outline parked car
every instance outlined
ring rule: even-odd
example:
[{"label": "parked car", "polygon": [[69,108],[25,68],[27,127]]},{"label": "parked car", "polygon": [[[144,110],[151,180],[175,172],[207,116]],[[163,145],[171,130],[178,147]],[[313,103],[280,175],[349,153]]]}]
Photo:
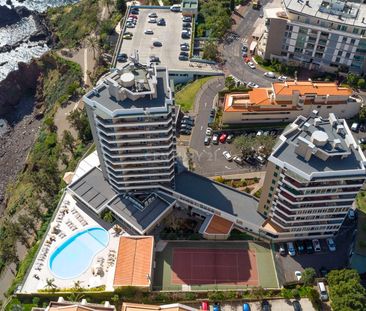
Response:
[{"label": "parked car", "polygon": [[234,156],[233,158],[234,162],[235,162],[240,165],[243,165],[244,163],[244,159],[240,156]]},{"label": "parked car", "polygon": [[183,47],[189,47],[189,44],[187,43],[181,43],[180,45],[181,49]]},{"label": "parked car", "polygon": [[220,143],[219,142],[218,138],[219,138],[218,134],[214,134],[212,138],[212,143],[216,145]]},{"label": "parked car", "polygon": [[184,124],[185,124],[189,125],[193,127],[194,126],[194,122],[192,120],[188,119],[182,119],[181,123]]},{"label": "parked car", "polygon": [[256,69],[256,67],[254,63],[250,61],[246,64],[252,69]]},{"label": "parked car", "polygon": [[361,138],[358,140],[358,144],[363,145],[361,144],[366,144],[366,138]]},{"label": "parked car", "polygon": [[185,28],[191,28],[191,23],[187,22],[183,22],[182,27]]},{"label": "parked car", "polygon": [[182,54],[180,54],[178,58],[180,61],[188,61],[189,59],[190,58],[186,55]]},{"label": "parked car", "polygon": [[357,123],[353,123],[351,126],[351,131],[356,132],[360,131],[359,130],[359,124]]},{"label": "parked car", "polygon": [[266,162],[266,160],[263,156],[259,155],[258,155],[254,158],[262,165],[264,165]]},{"label": "parked car", "polygon": [[356,218],[356,214],[354,209],[349,209],[348,214],[348,218],[351,220],[355,220]]},{"label": "parked car", "polygon": [[287,77],[287,76],[282,75],[277,78],[278,80],[278,81],[282,82],[286,82],[288,78]]},{"label": "parked car", "polygon": [[248,303],[244,303],[243,306],[243,311],[250,311],[251,309],[250,310],[250,305]]},{"label": "parked car", "polygon": [[126,53],[122,53],[117,56],[117,61],[120,62],[126,62],[128,59],[128,57]]},{"label": "parked car", "polygon": [[157,20],[157,25],[160,26],[166,26],[166,22],[164,18],[161,18]]},{"label": "parked car", "polygon": [[231,143],[233,141],[234,137],[234,135],[233,134],[229,134],[226,140],[227,143]]},{"label": "parked car", "polygon": [[139,14],[139,10],[135,8],[133,8],[130,12],[131,14],[138,15]]},{"label": "parked car", "polygon": [[336,251],[336,245],[333,239],[331,238],[327,238],[326,240],[328,247],[329,251],[333,252]]},{"label": "parked car", "polygon": [[155,18],[149,18],[148,21],[148,23],[157,23],[157,19]]},{"label": "parked car", "polygon": [[150,62],[156,63],[160,63],[160,58],[156,56],[152,55],[150,57]]},{"label": "parked car", "polygon": [[253,166],[256,166],[257,164],[257,162],[253,156],[249,156],[245,158],[245,161],[249,164]]},{"label": "parked car", "polygon": [[201,310],[206,311],[210,310],[209,309],[209,305],[208,301],[202,301],[201,304]]},{"label": "parked car", "polygon": [[204,143],[206,145],[210,145],[211,139],[211,137],[209,136],[205,136]]},{"label": "parked car", "polygon": [[327,301],[329,299],[327,291],[324,283],[322,282],[318,282],[318,288],[320,295],[320,299],[323,301]]},{"label": "parked car", "polygon": [[192,22],[192,18],[189,16],[183,16],[183,17],[182,21],[185,22]]},{"label": "parked car", "polygon": [[305,251],[305,247],[303,242],[301,241],[296,241],[295,243],[296,249],[298,253],[299,254],[303,254]]},{"label": "parked car", "polygon": [[179,4],[175,4],[171,6],[170,9],[172,12],[180,12],[181,10],[181,5]]},{"label": "parked car", "polygon": [[157,39],[153,39],[152,42],[153,46],[157,47],[161,47],[162,45],[161,41],[160,41]]},{"label": "parked car", "polygon": [[219,138],[220,143],[225,143],[226,142],[227,134],[226,133],[222,133]]},{"label": "parked car", "polygon": [[181,51],[180,54],[181,55],[188,57],[189,55],[187,52]]},{"label": "parked car", "polygon": [[233,160],[231,159],[233,159],[231,155],[228,151],[224,151],[223,154],[226,160],[231,161]]},{"label": "parked car", "polygon": [[314,253],[314,249],[311,241],[310,240],[306,240],[305,242],[306,252],[307,254],[311,254]]},{"label": "parked car", "polygon": [[181,124],[180,128],[182,129],[186,129],[191,130],[192,128],[192,126],[188,124],[182,123],[184,124]]},{"label": "parked car", "polygon": [[270,303],[266,300],[264,300],[263,302],[262,300],[261,306],[261,310],[264,311],[271,311],[271,307]]},{"label": "parked car", "polygon": [[279,247],[279,251],[280,255],[285,256],[287,254],[286,251],[286,247],[285,243],[281,243]]},{"label": "parked car", "polygon": [[181,45],[180,47],[181,51],[189,51],[190,50],[189,45]]},{"label": "parked car", "polygon": [[248,51],[248,47],[245,45],[243,45],[241,49],[243,53],[244,52],[247,52]]},{"label": "parked car", "polygon": [[296,311],[302,311],[302,308],[300,303],[298,303],[300,302],[296,300],[292,302],[293,310]]},{"label": "parked car", "polygon": [[126,24],[126,28],[135,28],[135,25],[132,23],[127,22]]},{"label": "parked car", "polygon": [[153,30],[151,29],[147,29],[143,32],[146,34],[150,35],[154,34]]},{"label": "parked car", "polygon": [[259,85],[253,82],[248,82],[247,85],[247,87],[254,88],[259,88]]},{"label": "parked car", "polygon": [[291,242],[287,242],[287,244],[288,254],[293,257],[294,256],[296,255],[295,248],[294,249],[294,244]]},{"label": "parked car", "polygon": [[265,72],[264,75],[265,77],[272,78],[272,79],[276,78],[275,74],[272,72]]},{"label": "parked car", "polygon": [[213,132],[212,128],[207,128],[205,133],[207,134],[205,135],[211,136]]},{"label": "parked car", "polygon": [[320,243],[318,239],[313,239],[312,242],[315,252],[319,252],[321,251],[321,247]]},{"label": "parked car", "polygon": [[156,12],[152,12],[148,14],[148,17],[151,18],[157,18],[157,13]]},{"label": "parked car", "polygon": [[301,280],[302,274],[300,271],[296,271],[294,272],[296,280],[299,281]]},{"label": "parked car", "polygon": [[189,39],[190,37],[190,31],[188,30],[182,30],[181,35],[182,38],[185,39]]}]

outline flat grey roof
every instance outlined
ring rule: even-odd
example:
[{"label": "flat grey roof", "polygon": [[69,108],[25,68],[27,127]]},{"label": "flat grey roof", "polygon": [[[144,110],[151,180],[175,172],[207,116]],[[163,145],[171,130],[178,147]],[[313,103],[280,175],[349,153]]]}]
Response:
[{"label": "flat grey roof", "polygon": [[122,197],[124,196],[119,196],[115,198],[115,199],[108,203],[108,207],[114,212],[119,215],[135,227],[141,231],[143,231],[149,226],[156,221],[163,212],[165,212],[174,201],[174,200],[170,203],[163,199],[158,196],[148,205],[141,209],[135,204],[127,198]]},{"label": "flat grey roof", "polygon": [[[352,146],[348,147],[345,141],[347,135],[351,135],[350,133],[346,133],[346,128],[344,128],[343,134],[336,132],[336,127],[331,125],[329,119],[322,119],[318,126],[313,124],[316,117],[310,116],[307,118],[301,117],[296,121],[299,125],[299,129],[284,135],[286,140],[273,154],[274,157],[299,169],[309,175],[314,172],[340,171],[345,170],[355,170],[363,168],[362,161],[359,151]],[[329,139],[327,143],[323,146],[316,146],[316,148],[326,152],[330,155],[326,161],[319,158],[314,154],[311,156],[310,160],[306,160],[295,152],[299,139],[303,138],[311,142],[311,135],[316,131],[321,131],[326,133]],[[333,147],[331,143],[336,139],[341,144],[337,147]],[[341,157],[342,153],[346,157],[342,159]],[[344,121],[339,119],[342,125]],[[304,127],[311,125],[306,129]]]},{"label": "flat grey roof", "polygon": [[257,199],[249,195],[213,181],[209,179],[188,171],[184,171],[177,175],[175,180],[176,186],[175,191],[189,197],[227,213],[247,221],[261,226],[265,219],[262,215],[257,212],[258,203]]},{"label": "flat grey roof", "polygon": [[97,212],[99,212],[106,203],[117,195],[117,193],[105,179],[100,169],[95,167],[76,181],[74,183],[70,184],[68,188],[74,192],[78,196],[84,200],[87,204]]},{"label": "flat grey roof", "polygon": [[[152,55],[159,57],[162,66],[166,66],[170,72],[174,71],[211,72],[221,72],[215,66],[207,64],[179,60],[180,48],[180,43],[187,43],[191,46],[191,40],[181,38],[181,34],[183,23],[182,18],[183,16],[181,12],[174,12],[170,11],[169,7],[151,8],[144,8],[140,7],[137,23],[135,28],[126,28],[122,29],[123,33],[130,32],[134,35],[131,40],[123,39],[121,47],[117,54],[125,53],[129,56],[133,54],[137,49],[139,56],[140,63],[146,63]],[[155,23],[148,23],[148,14],[153,12],[157,14],[158,18],[164,18],[166,22],[166,26],[159,26]],[[156,38],[162,43],[161,47],[154,47],[151,40]],[[155,33],[152,35],[148,35],[143,32],[147,29],[151,29]],[[123,67],[124,63],[117,62],[116,67],[119,68]]]},{"label": "flat grey roof", "polygon": [[[366,4],[352,2],[329,0],[324,1],[320,0],[308,0],[310,1],[302,0],[284,0],[284,4],[287,9],[296,13],[326,20],[341,24],[346,24],[364,28],[366,26],[363,21],[363,17],[366,16]],[[343,7],[341,4],[342,2],[346,4]],[[341,19],[338,17],[341,16]],[[307,2],[309,3],[307,6]]]},{"label": "flat grey roof", "polygon": [[[119,109],[125,109],[127,110],[137,108],[137,109],[146,108],[154,108],[163,107],[166,105],[165,100],[167,98],[166,94],[168,93],[167,87],[167,83],[164,78],[166,74],[159,74],[163,71],[157,69],[158,76],[157,81],[157,95],[155,99],[147,95],[136,100],[134,100],[127,98],[123,100],[119,101],[114,97],[111,96],[108,89],[108,86],[104,83],[96,88],[99,92],[90,91],[86,96],[87,98],[96,102],[103,106],[112,112]],[[163,70],[164,73],[167,71]]]},{"label": "flat grey roof", "polygon": [[90,171],[68,187],[71,190],[83,201],[85,202],[93,209],[97,212],[100,212],[102,208],[108,208],[114,212],[127,222],[142,232],[150,225],[156,221],[162,213],[166,211],[176,200],[162,193],[154,193],[155,198],[145,205],[136,203],[138,201],[118,194],[104,178],[100,169],[96,167]]}]

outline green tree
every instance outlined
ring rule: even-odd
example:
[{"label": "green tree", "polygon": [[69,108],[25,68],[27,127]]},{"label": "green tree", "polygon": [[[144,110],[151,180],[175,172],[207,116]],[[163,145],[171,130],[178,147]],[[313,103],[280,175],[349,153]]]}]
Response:
[{"label": "green tree", "polygon": [[29,233],[29,234],[38,232],[37,231],[36,224],[33,218],[26,214],[22,214],[18,216],[18,220],[19,226],[20,231],[23,231],[23,229]]},{"label": "green tree", "polygon": [[313,285],[314,281],[316,277],[316,272],[314,268],[305,268],[301,276],[301,280],[304,284],[305,286],[309,286]]},{"label": "green tree", "polygon": [[263,135],[256,138],[256,149],[259,148],[260,152],[266,156],[266,157],[270,155],[275,144],[275,139],[271,136],[265,136]]},{"label": "green tree", "polygon": [[218,54],[219,54],[218,50],[218,46],[216,41],[212,40],[209,40],[205,42],[203,49],[203,58],[209,60],[216,61],[218,58]]},{"label": "green tree", "polygon": [[357,83],[357,87],[361,89],[365,89],[366,87],[366,83],[365,79],[361,78],[362,79],[359,79]]},{"label": "green tree", "polygon": [[241,135],[241,136],[236,137],[234,140],[234,145],[236,148],[236,149],[240,151],[244,157],[250,156],[254,154],[256,145],[257,145],[254,138]]},{"label": "green tree", "polygon": [[32,305],[33,304],[37,306],[39,306],[40,298],[38,297],[33,297],[32,301]]},{"label": "green tree", "polygon": [[360,77],[357,75],[353,73],[348,73],[347,78],[347,83],[352,87],[356,87],[359,79]]},{"label": "green tree", "polygon": [[235,89],[236,83],[233,77],[229,76],[225,78],[225,87],[229,89],[230,90],[232,90],[234,87]]},{"label": "green tree", "polygon": [[46,285],[43,287],[46,289],[54,291],[57,287],[54,282],[56,281],[52,278],[47,278],[46,281]]},{"label": "green tree", "polygon": [[74,155],[75,141],[75,140],[70,131],[66,130],[64,130],[62,137],[62,144],[64,147],[65,148],[70,151],[72,155]]},{"label": "green tree", "polygon": [[119,12],[123,14],[126,12],[127,8],[127,6],[125,0],[117,0],[116,3],[116,7]]},{"label": "green tree", "polygon": [[365,288],[361,285],[360,281],[360,277],[356,270],[346,269],[341,270],[332,270],[327,276],[329,286],[329,290],[332,310],[337,311],[361,311],[366,310],[366,292]]},{"label": "green tree", "polygon": [[76,109],[71,112],[70,113],[67,118],[68,120],[74,128],[78,131],[78,135],[81,140],[85,143],[89,142],[92,138],[92,136],[88,118],[85,111],[83,110]]},{"label": "green tree", "polygon": [[360,108],[359,115],[359,120],[362,122],[366,121],[366,107],[364,106]]},{"label": "green tree", "polygon": [[312,305],[316,311],[320,311],[323,310],[322,305],[322,303],[319,296],[319,292],[314,288],[311,288],[309,291],[308,298],[312,304]]},{"label": "green tree", "polygon": [[113,215],[111,211],[106,211],[108,212],[105,212],[103,216],[103,220],[109,223],[111,223],[115,220],[114,219]]},{"label": "green tree", "polygon": [[119,295],[116,294],[112,296],[111,299],[112,303],[116,306],[118,305],[119,301],[120,300]]}]

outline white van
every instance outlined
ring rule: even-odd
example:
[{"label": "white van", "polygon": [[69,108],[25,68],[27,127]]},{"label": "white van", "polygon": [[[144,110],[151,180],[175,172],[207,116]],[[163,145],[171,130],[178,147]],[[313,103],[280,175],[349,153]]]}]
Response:
[{"label": "white van", "polygon": [[171,6],[170,9],[172,12],[180,12],[181,10],[181,5],[177,4],[175,4]]},{"label": "white van", "polygon": [[320,293],[320,297],[322,301],[327,301],[329,297],[328,298],[328,294],[327,291],[323,282],[318,282],[318,288]]}]

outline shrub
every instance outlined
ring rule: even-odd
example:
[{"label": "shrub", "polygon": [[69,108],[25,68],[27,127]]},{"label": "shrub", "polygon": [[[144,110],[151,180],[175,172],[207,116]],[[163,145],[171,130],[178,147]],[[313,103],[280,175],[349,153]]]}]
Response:
[{"label": "shrub", "polygon": [[214,179],[214,180],[219,183],[224,183],[225,181],[225,179],[221,176],[219,176]]},{"label": "shrub", "polygon": [[213,291],[208,293],[208,297],[210,301],[223,301],[225,298],[225,296],[223,292],[221,291]]},{"label": "shrub", "polygon": [[316,289],[312,288],[309,293],[308,298],[312,304],[312,305],[316,311],[321,311],[322,309],[322,303],[320,299],[318,291]]},{"label": "shrub", "polygon": [[291,291],[291,295],[295,298],[297,299],[300,298],[300,294],[298,289],[294,288],[296,289],[292,289]]},{"label": "shrub", "polygon": [[305,268],[303,272],[301,277],[301,281],[303,282],[305,286],[308,286],[313,285],[316,276],[316,272],[314,268]]},{"label": "shrub", "polygon": [[366,87],[366,83],[365,79],[362,78],[358,80],[357,84],[358,88],[363,89],[365,89]]}]

